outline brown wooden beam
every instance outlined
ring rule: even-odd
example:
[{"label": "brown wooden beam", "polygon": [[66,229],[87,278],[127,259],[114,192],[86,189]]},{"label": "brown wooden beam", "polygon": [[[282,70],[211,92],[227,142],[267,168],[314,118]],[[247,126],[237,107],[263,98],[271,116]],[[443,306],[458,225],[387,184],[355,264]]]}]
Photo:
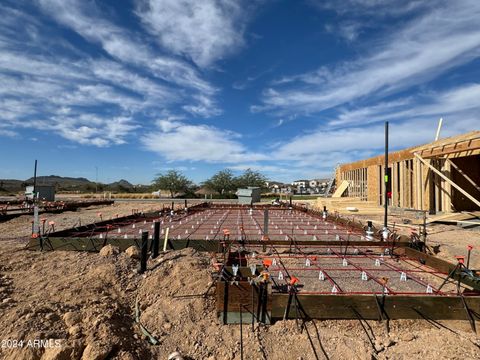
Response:
[{"label": "brown wooden beam", "polygon": [[[426,318],[438,320],[448,319],[465,320],[469,319],[461,298],[457,296],[441,296],[431,295],[419,296],[387,295],[383,304],[383,308],[389,319],[419,319]],[[379,320],[379,309],[374,295],[316,295],[299,293],[297,297],[300,305],[308,316],[313,319],[357,319],[354,309],[366,320]],[[281,294],[273,293],[272,298],[272,319],[283,318],[288,299],[288,294]],[[468,309],[480,314],[480,296],[475,296],[464,297]],[[292,305],[288,314],[288,319],[296,318],[296,309]],[[382,304],[383,296],[377,296],[378,301]]]}]

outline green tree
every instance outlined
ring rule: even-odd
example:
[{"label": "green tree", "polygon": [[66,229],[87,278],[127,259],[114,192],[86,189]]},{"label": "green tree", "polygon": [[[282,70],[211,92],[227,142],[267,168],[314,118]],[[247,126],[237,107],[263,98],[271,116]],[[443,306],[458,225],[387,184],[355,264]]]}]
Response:
[{"label": "green tree", "polygon": [[204,182],[203,185],[204,186],[219,193],[223,195],[236,189],[236,183],[235,178],[233,173],[230,169],[226,169],[220,171],[215,174],[209,179]]},{"label": "green tree", "polygon": [[180,172],[175,170],[170,170],[164,174],[157,174],[157,177],[153,180],[153,184],[157,189],[164,190],[169,190],[172,199],[176,193],[181,192],[187,192],[193,184],[191,181]]},{"label": "green tree", "polygon": [[258,187],[265,188],[266,177],[258,171],[254,171],[249,168],[249,169],[245,170],[244,173],[236,178],[236,183],[237,187],[241,188],[250,187],[248,186],[254,187]]}]

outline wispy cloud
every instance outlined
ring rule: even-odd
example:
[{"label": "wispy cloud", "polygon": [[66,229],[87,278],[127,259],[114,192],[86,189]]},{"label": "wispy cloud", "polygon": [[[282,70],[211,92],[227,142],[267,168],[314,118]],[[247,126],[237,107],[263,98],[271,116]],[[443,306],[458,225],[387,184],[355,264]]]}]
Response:
[{"label": "wispy cloud", "polygon": [[[0,18],[0,96],[2,130],[0,136],[12,136],[22,129],[33,128],[54,132],[67,139],[77,143],[98,146],[107,146],[124,143],[161,114],[177,111],[191,114],[196,117],[209,117],[219,115],[221,111],[216,102],[217,89],[207,81],[194,65],[176,56],[163,52],[151,41],[145,41],[146,33],[140,34],[115,24],[94,2],[85,2],[74,0],[39,0],[28,6],[18,6],[13,3],[0,4],[0,10],[4,16]],[[74,32],[82,38],[87,45],[71,42],[58,31],[58,26]],[[45,13],[43,17],[34,12],[39,9]]]},{"label": "wispy cloud", "polygon": [[[457,124],[461,124],[467,119],[474,118],[480,110],[480,104],[477,99],[480,99],[480,84],[474,83],[468,83],[453,88],[441,91],[431,91],[406,98],[400,98],[386,102],[381,102],[371,106],[360,107],[352,109],[342,109],[337,117],[327,123],[332,127],[339,127],[365,125],[388,120],[396,121],[408,119],[422,118],[428,118],[433,119],[441,117],[449,117],[454,118]],[[467,124],[462,127],[468,129]]]},{"label": "wispy cloud", "polygon": [[38,0],[46,15],[51,16],[61,24],[73,30],[88,41],[101,45],[102,49],[112,57],[123,62],[148,69],[152,75],[169,82],[182,86],[196,89],[206,94],[213,95],[216,89],[200,77],[196,69],[180,59],[164,55],[155,50],[144,41],[140,35],[126,30],[106,19],[98,7],[94,3],[75,0]]},{"label": "wispy cloud", "polygon": [[276,87],[265,89],[263,97],[263,104],[252,107],[253,111],[273,111],[279,113],[314,113],[356,100],[368,97],[378,99],[432,79],[449,69],[469,62],[480,55],[480,28],[477,23],[480,13],[480,3],[476,1],[463,0],[454,3],[450,2],[443,6],[429,12],[405,25],[401,30],[371,44],[372,51],[356,60],[344,63],[333,69],[323,67],[315,71],[281,79]]},{"label": "wispy cloud", "polygon": [[395,17],[400,16],[423,9],[444,4],[445,0],[436,1],[434,5],[432,2],[417,0],[344,0],[340,1],[330,0],[309,0],[309,3],[320,9],[332,10],[341,15],[352,15],[356,17],[362,16],[387,17]]},{"label": "wispy cloud", "polygon": [[244,45],[243,33],[245,28],[245,24],[248,19],[248,8],[253,4],[246,1],[224,0],[206,0],[202,1],[188,0],[139,0],[137,14],[146,28],[158,41],[164,47],[176,54],[188,57],[200,67],[210,66],[214,62],[226,56],[235,52]]}]

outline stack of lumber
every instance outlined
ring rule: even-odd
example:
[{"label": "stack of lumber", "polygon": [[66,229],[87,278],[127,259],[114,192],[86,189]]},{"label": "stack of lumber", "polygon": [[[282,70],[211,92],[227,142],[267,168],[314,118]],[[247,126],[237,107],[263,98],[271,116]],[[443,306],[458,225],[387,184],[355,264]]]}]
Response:
[{"label": "stack of lumber", "polygon": [[427,224],[432,223],[441,223],[463,225],[480,225],[480,211],[468,212],[464,211],[466,212],[449,213],[438,215],[430,216],[427,220]]},{"label": "stack of lumber", "polygon": [[359,198],[347,197],[342,197],[330,198],[318,197],[314,205],[321,211],[325,205],[330,213],[337,211],[341,214],[354,214],[373,215],[382,214],[383,210],[383,207],[379,206],[373,201],[363,201]]}]

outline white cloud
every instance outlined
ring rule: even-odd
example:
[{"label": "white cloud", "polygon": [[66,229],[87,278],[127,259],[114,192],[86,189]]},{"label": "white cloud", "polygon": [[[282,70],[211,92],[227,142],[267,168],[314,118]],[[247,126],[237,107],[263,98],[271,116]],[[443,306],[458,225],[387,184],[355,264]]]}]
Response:
[{"label": "white cloud", "polygon": [[356,100],[375,97],[380,98],[400,91],[417,84],[423,83],[456,66],[467,63],[480,56],[480,28],[477,21],[480,16],[480,2],[470,0],[463,0],[456,2],[450,2],[446,5],[431,11],[422,17],[416,18],[399,31],[371,44],[372,52],[355,60],[341,65],[334,69],[321,68],[316,71],[282,79],[277,83],[277,87],[268,89],[263,93],[263,105],[252,107],[252,111],[265,110],[274,110],[278,112],[309,113],[317,112]]},{"label": "white cloud", "polygon": [[[296,160],[306,163],[318,163],[322,157],[326,159],[336,156],[339,162],[345,163],[350,158],[365,158],[380,151],[384,145],[384,124],[375,124],[339,129],[318,129],[308,134],[297,136],[292,141],[278,146],[275,152],[277,158],[285,160]],[[390,148],[396,150],[427,143],[433,141],[438,119],[430,118],[420,118],[403,122],[390,124]],[[442,137],[464,133],[475,129],[478,119],[474,118],[447,119],[442,130]],[[326,161],[333,165],[332,159]]]},{"label": "white cloud", "polygon": [[215,163],[236,163],[244,161],[254,161],[267,159],[265,155],[249,152],[239,141],[240,135],[232,132],[208,125],[200,124],[195,125],[180,121],[167,119],[157,121],[158,129],[153,131],[142,138],[142,141],[146,149],[157,152],[169,161],[199,161]]},{"label": "white cloud", "polygon": [[331,127],[364,125],[381,121],[391,120],[395,121],[409,119],[424,118],[428,117],[432,119],[443,117],[450,117],[462,121],[466,118],[475,118],[478,114],[480,110],[480,84],[474,83],[459,86],[439,92],[432,92],[386,102],[382,102],[375,105],[357,108],[350,110],[342,110],[339,115],[328,123]]},{"label": "white cloud", "polygon": [[205,0],[201,1],[191,0],[139,0],[137,13],[148,31],[157,38],[161,45],[176,54],[188,57],[201,67],[209,66],[214,62],[235,51],[244,44],[243,34],[246,17],[247,2],[232,0]]},{"label": "white cloud", "polygon": [[87,145],[92,145],[100,147],[104,147],[112,145],[120,145],[125,143],[125,137],[133,135],[133,132],[138,126],[133,123],[132,119],[125,117],[119,117],[107,119],[94,116],[78,115],[80,116],[60,117],[54,118],[54,123],[47,125],[53,130],[63,137],[76,143]]}]

